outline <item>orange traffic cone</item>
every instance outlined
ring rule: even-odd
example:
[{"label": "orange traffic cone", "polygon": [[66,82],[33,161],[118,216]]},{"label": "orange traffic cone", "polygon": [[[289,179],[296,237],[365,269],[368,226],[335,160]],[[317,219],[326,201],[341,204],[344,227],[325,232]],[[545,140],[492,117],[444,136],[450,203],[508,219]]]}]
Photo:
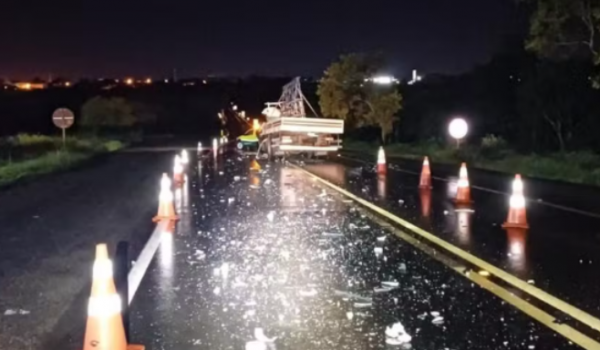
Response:
[{"label": "orange traffic cone", "polygon": [[254,159],[251,163],[250,166],[250,170],[259,171],[261,170],[261,167],[259,163]]},{"label": "orange traffic cone", "polygon": [[387,172],[387,168],[385,155],[383,147],[380,147],[378,152],[377,163],[377,171],[378,175],[385,175]]},{"label": "orange traffic cone", "polygon": [[179,155],[176,155],[175,158],[174,162],[173,175],[173,180],[175,185],[177,186],[181,186],[184,182],[184,177],[183,173],[184,171],[182,161]]},{"label": "orange traffic cone", "polygon": [[425,157],[423,163],[421,175],[420,180],[419,188],[423,190],[424,189],[430,189],[432,188],[431,179],[431,174],[428,157]]},{"label": "orange traffic cone", "polygon": [[93,268],[93,279],[91,293],[88,306],[88,316],[84,341],[83,350],[142,350],[145,348],[140,345],[128,345],[127,342],[121,313],[122,311],[122,302],[120,297],[116,290],[113,278],[113,266],[109,257],[106,244],[98,244],[96,247],[96,255]]},{"label": "orange traffic cone", "polygon": [[159,204],[157,216],[156,215],[153,219],[154,222],[158,222],[162,220],[179,220],[175,212],[174,202],[173,194],[171,190],[171,181],[167,174],[163,174],[161,181],[161,190],[159,196]]},{"label": "orange traffic cone", "polygon": [[467,205],[471,204],[470,192],[470,188],[466,164],[462,162],[459,174],[459,178],[457,186],[457,192],[455,202],[458,205]]},{"label": "orange traffic cone", "polygon": [[502,226],[505,228],[520,228],[525,229],[529,228],[526,217],[525,198],[523,194],[523,183],[520,174],[517,174],[512,184],[512,190],[513,192],[510,198],[510,205],[508,217],[506,222]]}]

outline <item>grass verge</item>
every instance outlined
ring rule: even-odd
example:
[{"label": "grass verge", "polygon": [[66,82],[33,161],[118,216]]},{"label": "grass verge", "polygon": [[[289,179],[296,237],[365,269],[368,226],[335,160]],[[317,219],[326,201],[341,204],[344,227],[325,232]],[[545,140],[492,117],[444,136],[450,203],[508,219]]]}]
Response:
[{"label": "grass verge", "polygon": [[[513,174],[518,173],[528,177],[552,180],[556,180],[573,183],[600,186],[600,156],[586,151],[541,155],[533,154],[525,155],[516,153],[503,146],[497,147],[487,147],[483,144],[477,147],[465,147],[458,150],[433,143],[425,143],[421,144],[391,144],[386,147],[386,156],[420,160],[425,156],[429,157],[432,162],[451,164],[457,164],[463,161],[468,162],[471,167]],[[344,150],[374,154],[378,148],[377,144],[351,140],[344,140]]]},{"label": "grass verge", "polygon": [[0,162],[0,186],[9,185],[21,180],[70,168],[100,154],[117,151],[125,146],[122,141],[93,138],[71,138],[64,148],[60,138],[36,135],[20,135],[9,138],[3,143],[4,149],[3,158]]}]

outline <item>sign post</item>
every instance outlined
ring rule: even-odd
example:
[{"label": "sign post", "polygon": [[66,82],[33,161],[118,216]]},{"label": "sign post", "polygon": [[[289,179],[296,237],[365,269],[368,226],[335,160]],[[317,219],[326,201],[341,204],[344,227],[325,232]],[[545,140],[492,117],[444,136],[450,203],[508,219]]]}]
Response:
[{"label": "sign post", "polygon": [[66,108],[59,108],[53,113],[52,118],[54,125],[62,130],[62,134],[63,148],[65,148],[66,144],[66,130],[74,124],[74,115],[72,111]]}]

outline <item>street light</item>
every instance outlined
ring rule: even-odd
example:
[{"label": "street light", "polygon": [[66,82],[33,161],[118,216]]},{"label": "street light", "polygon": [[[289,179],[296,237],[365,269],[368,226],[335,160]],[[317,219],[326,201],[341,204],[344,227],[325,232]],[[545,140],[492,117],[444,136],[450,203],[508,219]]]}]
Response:
[{"label": "street light", "polygon": [[253,128],[255,133],[259,131],[260,129],[260,125],[258,119],[253,119]]},{"label": "street light", "polygon": [[448,129],[450,136],[455,139],[457,144],[458,149],[460,145],[460,141],[467,135],[468,131],[468,125],[466,121],[462,118],[454,118],[450,123]]}]

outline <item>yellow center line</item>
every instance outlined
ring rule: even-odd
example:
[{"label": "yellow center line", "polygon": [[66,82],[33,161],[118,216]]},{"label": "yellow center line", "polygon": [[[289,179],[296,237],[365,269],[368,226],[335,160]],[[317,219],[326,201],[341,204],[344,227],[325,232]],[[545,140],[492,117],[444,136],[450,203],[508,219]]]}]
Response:
[{"label": "yellow center line", "polygon": [[[580,309],[563,301],[544,291],[514,276],[459,248],[403,219],[400,218],[386,210],[377,206],[306,170],[296,165],[291,165],[301,170],[306,174],[378,214],[394,222],[416,234],[437,246],[486,271],[500,279],[560,311],[568,315],[595,330],[600,330],[600,320]],[[535,318],[539,321],[545,324],[539,318]],[[524,304],[528,302],[521,300]],[[488,289],[497,295],[493,290]],[[504,290],[509,294],[513,293]]]}]

